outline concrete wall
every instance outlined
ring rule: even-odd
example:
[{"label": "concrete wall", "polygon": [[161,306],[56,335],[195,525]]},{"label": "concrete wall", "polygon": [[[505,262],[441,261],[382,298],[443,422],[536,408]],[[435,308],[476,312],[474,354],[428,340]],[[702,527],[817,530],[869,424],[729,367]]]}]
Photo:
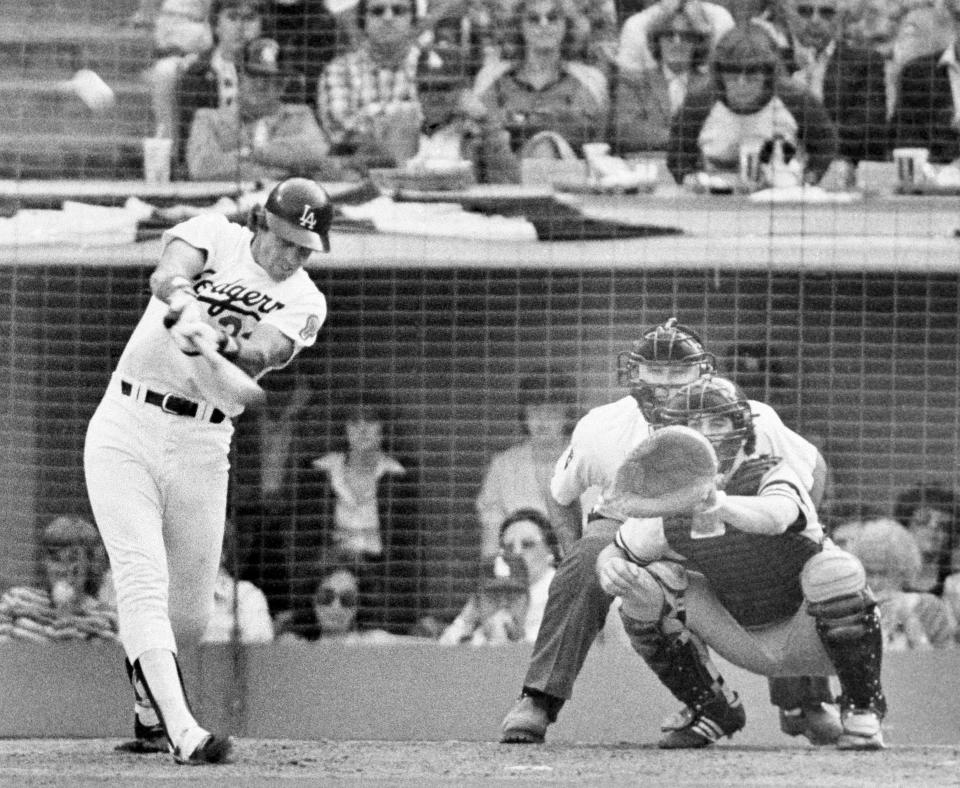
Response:
[{"label": "concrete wall", "polygon": [[[280,644],[237,651],[229,647],[207,648],[182,659],[196,712],[205,724],[255,738],[402,740],[487,740],[496,738],[500,721],[519,690],[529,650],[526,646],[491,648],[445,648],[429,642],[386,646],[357,646]],[[72,645],[54,646],[3,645],[0,654],[0,737],[126,737],[130,735],[132,706],[119,647]],[[607,641],[592,650],[576,690],[550,734],[550,742],[651,743],[657,738],[659,721],[679,707],[627,646],[618,641]],[[955,744],[960,740],[960,651],[893,653],[885,660],[884,681],[890,704],[886,737],[892,745]],[[778,732],[775,710],[767,700],[766,681],[720,663],[728,682],[743,695],[748,713],[748,727],[734,739],[738,745],[798,745]]]}]

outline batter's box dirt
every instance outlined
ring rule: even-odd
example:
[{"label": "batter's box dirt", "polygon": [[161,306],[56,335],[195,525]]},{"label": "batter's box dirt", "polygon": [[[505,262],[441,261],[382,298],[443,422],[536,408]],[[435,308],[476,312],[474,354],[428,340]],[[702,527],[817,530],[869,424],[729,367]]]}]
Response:
[{"label": "batter's box dirt", "polygon": [[0,786],[62,786],[115,784],[138,786],[207,785],[234,788],[271,785],[472,785],[555,784],[616,786],[858,786],[960,786],[960,746],[892,747],[882,752],[856,753],[810,748],[739,747],[729,742],[707,750],[663,752],[650,745],[501,745],[490,742],[293,741],[238,739],[233,760],[227,765],[198,767],[177,766],[167,754],[137,755],[115,751],[118,740],[46,740],[0,740]]}]

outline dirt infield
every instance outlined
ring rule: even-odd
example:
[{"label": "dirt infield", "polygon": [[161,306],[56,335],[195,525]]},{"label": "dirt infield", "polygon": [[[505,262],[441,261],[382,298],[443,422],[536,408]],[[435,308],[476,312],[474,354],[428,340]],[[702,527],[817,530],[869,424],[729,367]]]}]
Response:
[{"label": "dirt infield", "polygon": [[828,749],[739,747],[730,742],[705,751],[663,752],[647,744],[508,746],[487,742],[351,742],[238,740],[232,764],[215,767],[181,767],[165,755],[134,755],[114,751],[117,740],[24,740],[0,740],[0,785],[37,786],[112,784],[145,786],[181,784],[242,786],[363,784],[372,785],[578,784],[583,785],[741,786],[960,786],[960,747],[895,747],[879,753],[843,753]]}]

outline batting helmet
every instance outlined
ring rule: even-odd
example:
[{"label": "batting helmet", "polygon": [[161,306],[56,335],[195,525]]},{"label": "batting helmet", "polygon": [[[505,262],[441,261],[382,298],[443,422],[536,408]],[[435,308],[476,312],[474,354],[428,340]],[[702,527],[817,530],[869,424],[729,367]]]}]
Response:
[{"label": "batting helmet", "polygon": [[671,317],[664,324],[645,330],[640,340],[634,342],[631,350],[619,353],[617,359],[618,384],[630,386],[647,420],[652,420],[654,409],[659,406],[681,385],[691,382],[689,376],[676,386],[660,384],[654,385],[644,378],[645,369],[653,367],[688,368],[700,376],[713,373],[716,365],[714,356],[705,351],[699,336],[691,329],[678,323],[675,317]]},{"label": "batting helmet", "polygon": [[656,410],[654,421],[656,427],[678,424],[694,427],[706,416],[725,416],[732,420],[732,429],[722,434],[707,434],[717,453],[720,471],[729,471],[741,447],[747,455],[752,454],[755,447],[755,436],[750,405],[746,395],[738,386],[728,379],[712,375],[706,375],[680,389],[668,399],[664,405]]},{"label": "batting helmet", "polygon": [[327,192],[314,181],[300,177],[291,177],[277,184],[270,193],[264,205],[268,228],[282,238],[300,246],[319,251],[329,252],[329,230],[333,217],[333,205]]}]

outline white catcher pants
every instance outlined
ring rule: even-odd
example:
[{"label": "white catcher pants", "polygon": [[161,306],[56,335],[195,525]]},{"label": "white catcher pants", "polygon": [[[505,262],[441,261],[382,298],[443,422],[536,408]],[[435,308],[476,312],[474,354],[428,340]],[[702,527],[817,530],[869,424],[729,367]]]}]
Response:
[{"label": "white catcher pants", "polygon": [[230,444],[234,427],[228,419],[218,425],[170,413],[122,394],[116,374],[87,428],[84,456],[86,482],[93,513],[109,557],[116,594],[121,642],[131,663],[149,649],[165,649],[177,653],[177,641],[184,645],[200,639],[210,614],[220,558],[226,513]]}]

